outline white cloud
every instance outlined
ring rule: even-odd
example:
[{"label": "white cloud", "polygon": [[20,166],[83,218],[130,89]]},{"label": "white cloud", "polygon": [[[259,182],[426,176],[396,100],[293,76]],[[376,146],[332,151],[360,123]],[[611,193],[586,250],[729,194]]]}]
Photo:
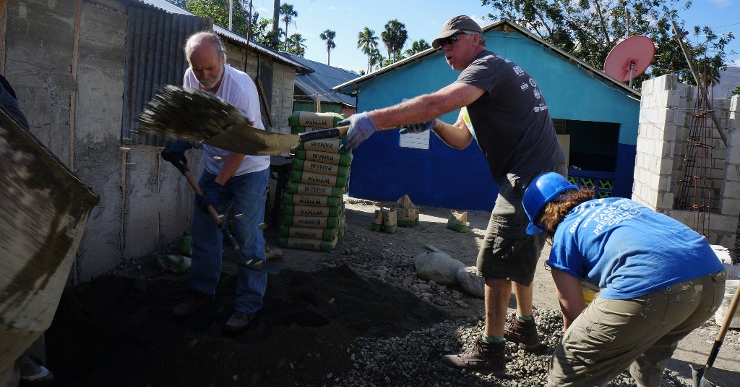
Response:
[{"label": "white cloud", "polygon": [[712,3],[716,5],[721,8],[723,8],[731,5],[732,4],[732,0],[708,0]]}]

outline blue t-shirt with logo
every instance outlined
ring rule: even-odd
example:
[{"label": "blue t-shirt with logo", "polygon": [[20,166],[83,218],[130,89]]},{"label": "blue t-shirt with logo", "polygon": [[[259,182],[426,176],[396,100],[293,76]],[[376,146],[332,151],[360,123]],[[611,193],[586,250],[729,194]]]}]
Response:
[{"label": "blue t-shirt with logo", "polygon": [[558,227],[553,237],[553,244],[547,264],[597,286],[602,289],[600,297],[611,299],[626,299],[641,296],[674,284],[721,271],[724,267],[705,238],[678,221],[626,198],[593,199],[582,203],[570,211]]}]

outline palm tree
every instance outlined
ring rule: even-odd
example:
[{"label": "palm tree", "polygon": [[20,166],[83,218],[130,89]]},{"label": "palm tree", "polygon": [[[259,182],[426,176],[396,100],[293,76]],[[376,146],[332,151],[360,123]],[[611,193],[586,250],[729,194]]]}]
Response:
[{"label": "palm tree", "polygon": [[384,60],[385,59],[377,48],[372,48],[369,54],[371,70],[377,65],[377,69],[378,69],[382,68],[382,64]]},{"label": "palm tree", "polygon": [[385,29],[381,34],[381,38],[387,48],[388,54],[388,59],[392,60],[396,58],[405,44],[408,37],[408,35],[404,24],[395,19],[385,24]]},{"label": "palm tree", "polygon": [[325,41],[326,41],[327,55],[327,65],[330,65],[330,51],[336,47],[335,42],[334,44],[334,39],[336,35],[336,32],[328,29],[326,30],[320,34],[320,38]]},{"label": "palm tree", "polygon": [[276,36],[279,36],[278,31],[279,15],[281,7],[281,3],[280,0],[274,0],[273,9],[272,29],[272,33]]},{"label": "palm tree", "polygon": [[411,56],[415,54],[419,53],[428,49],[431,47],[424,39],[419,39],[421,40],[415,41],[413,42],[411,48],[404,51],[407,56]]},{"label": "palm tree", "polygon": [[367,27],[365,27],[364,30],[359,33],[358,34],[357,48],[361,48],[363,53],[368,56],[368,73],[372,71],[371,54],[373,49],[377,49],[378,43],[378,38],[373,31]]},{"label": "palm tree", "polygon": [[289,34],[288,36],[288,26],[293,20],[293,18],[298,16],[297,12],[294,10],[293,5],[289,4],[282,4],[280,7],[280,14],[283,15],[282,21],[285,22],[285,46],[287,52]]},{"label": "palm tree", "polygon": [[285,48],[287,52],[303,57],[305,53],[305,46],[304,42],[307,40],[301,37],[303,36],[299,33],[295,33],[286,39],[286,46]]}]

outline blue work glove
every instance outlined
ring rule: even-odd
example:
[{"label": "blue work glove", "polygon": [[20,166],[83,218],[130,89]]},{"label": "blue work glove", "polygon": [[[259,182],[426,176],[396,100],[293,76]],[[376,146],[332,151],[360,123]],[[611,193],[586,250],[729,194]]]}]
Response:
[{"label": "blue work glove", "polygon": [[415,133],[420,133],[424,132],[428,130],[433,130],[436,126],[437,121],[435,120],[426,121],[422,123],[408,125],[399,131],[401,134],[412,133],[417,134]]},{"label": "blue work glove", "polygon": [[378,129],[367,112],[362,112],[364,113],[355,114],[346,119],[339,122],[336,126],[341,126],[350,125],[346,135],[343,140],[343,148],[348,151],[354,149],[361,143],[372,135]]},{"label": "blue work glove", "polygon": [[168,145],[168,146],[163,149],[161,153],[161,157],[165,160],[171,163],[182,173],[189,170],[187,163],[187,159],[185,156],[186,151],[192,148],[192,146],[188,141],[182,140],[178,140]]},{"label": "blue work glove", "polygon": [[209,213],[208,209],[208,205],[211,205],[215,207],[219,197],[224,192],[225,188],[214,180],[208,180],[202,188],[203,195],[196,195],[196,201],[198,205],[204,213]]}]

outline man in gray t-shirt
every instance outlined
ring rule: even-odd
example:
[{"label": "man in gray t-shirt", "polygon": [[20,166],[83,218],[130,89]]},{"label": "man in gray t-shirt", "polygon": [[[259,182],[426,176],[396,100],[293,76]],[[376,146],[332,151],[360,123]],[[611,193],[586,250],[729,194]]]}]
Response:
[{"label": "man in gray t-shirt", "polygon": [[[532,311],[532,281],[545,238],[541,235],[527,235],[526,230],[529,220],[522,207],[522,197],[530,181],[541,173],[555,171],[566,176],[565,155],[557,140],[546,102],[533,78],[512,62],[485,49],[485,38],[479,25],[462,14],[447,21],[432,45],[444,52],[447,63],[461,74],[455,82],[431,94],[423,95],[394,106],[353,115],[339,124],[350,126],[346,136],[346,147],[353,149],[380,128],[392,128],[412,122],[422,122],[406,127],[411,133],[432,130],[443,142],[456,149],[464,149],[475,139],[486,157],[493,178],[500,188],[477,261],[478,270],[485,279],[485,299],[486,319],[483,334],[465,353],[444,356],[440,361],[449,367],[501,374],[505,372],[505,340],[513,341],[526,350],[535,350],[540,344]],[[517,314],[506,323],[506,316],[512,285],[517,301]],[[454,125],[441,122],[437,117],[458,109],[461,113]]]}]

